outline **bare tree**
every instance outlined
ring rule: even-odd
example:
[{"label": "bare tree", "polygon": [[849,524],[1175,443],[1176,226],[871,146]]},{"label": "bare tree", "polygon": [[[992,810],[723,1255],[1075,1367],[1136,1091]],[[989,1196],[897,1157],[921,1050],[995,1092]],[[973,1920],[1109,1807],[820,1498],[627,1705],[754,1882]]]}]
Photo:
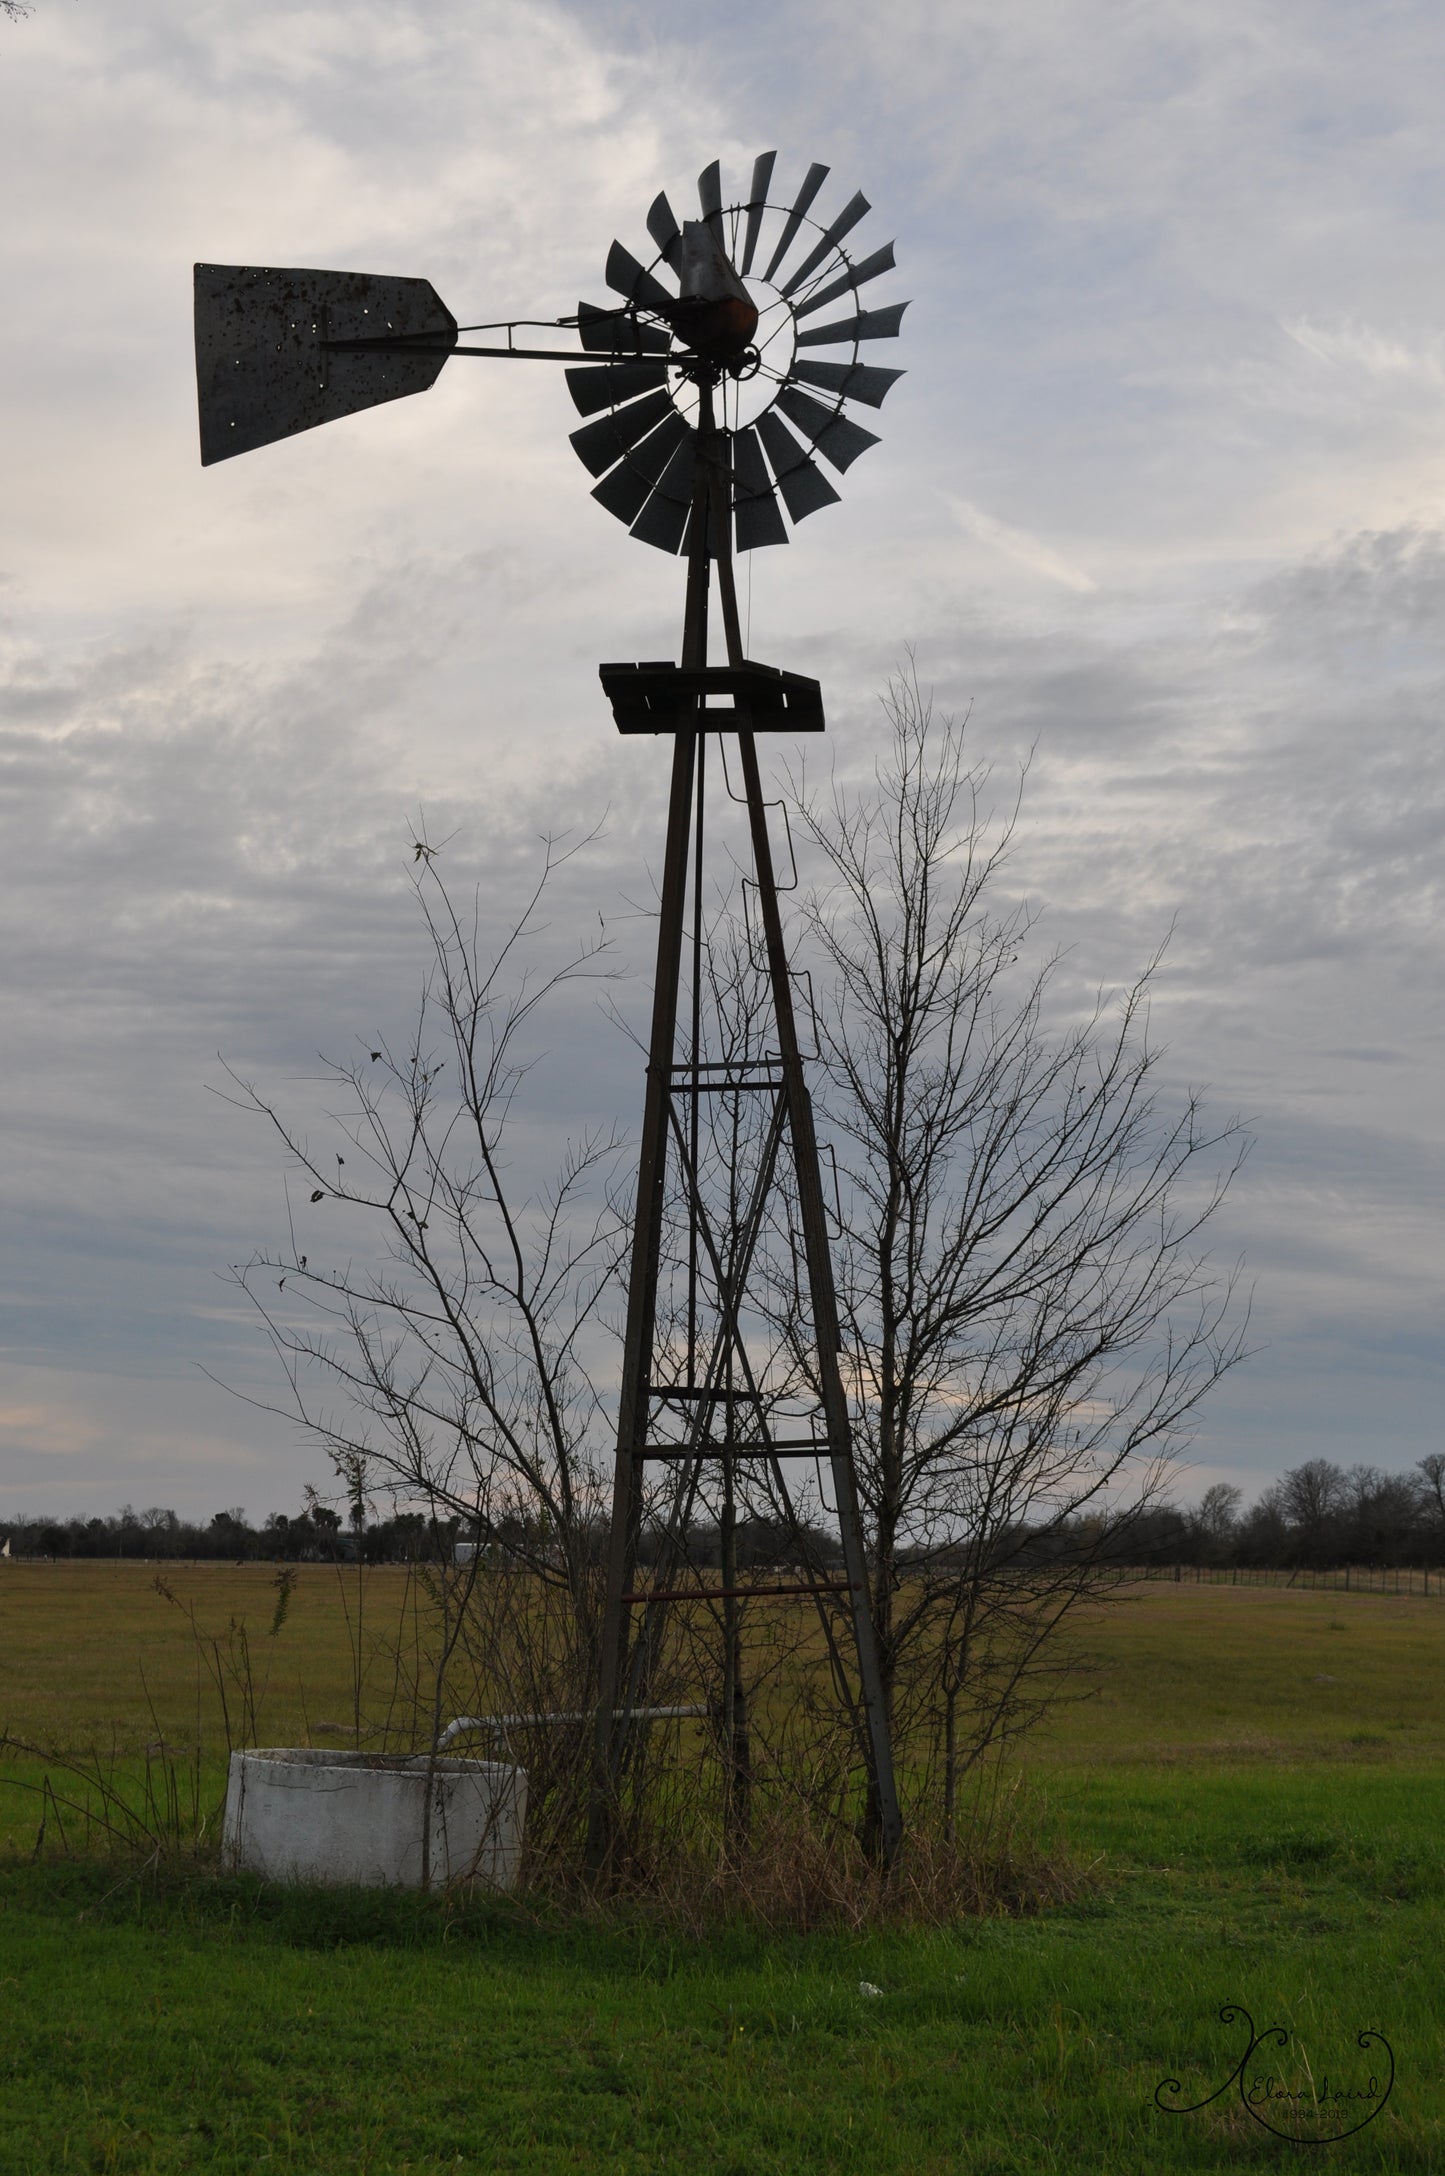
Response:
[{"label": "bare tree", "polygon": [[1330,1460],[1315,1458],[1287,1471],[1264,1493],[1257,1508],[1267,1517],[1272,1514],[1282,1521],[1297,1561],[1325,1564],[1337,1560],[1342,1543],[1345,1514],[1350,1503],[1350,1492],[1345,1473]]},{"label": "bare tree", "polygon": [[1237,1533],[1243,1496],[1240,1489],[1232,1484],[1216,1483],[1207,1489],[1190,1516],[1190,1522],[1194,1528],[1207,1559],[1214,1559],[1225,1549]]},{"label": "bare tree", "polygon": [[[586,1704],[593,1666],[597,1518],[610,1429],[591,1370],[600,1306],[620,1258],[626,1227],[608,1193],[617,1135],[592,1131],[571,1144],[551,1185],[530,1192],[516,1180],[519,1094],[537,1054],[527,1044],[541,1008],[572,983],[609,974],[606,940],[585,941],[549,970],[529,964],[544,888],[577,847],[549,841],[533,898],[492,957],[484,952],[476,913],[465,923],[423,844],[413,879],[432,958],[413,1029],[400,1053],[383,1036],[351,1058],[326,1063],[334,1107],[324,1148],[261,1089],[233,1074],[237,1103],[273,1127],[316,1212],[344,1217],[350,1246],[360,1217],[368,1238],[363,1259],[311,1246],[261,1254],[235,1272],[282,1363],[288,1395],[276,1406],[325,1447],[359,1537],[373,1492],[424,1511],[437,1538],[430,1575],[437,1633],[432,1690],[414,1719],[437,1721],[443,1676],[470,1651],[481,1696],[506,1701],[521,1679],[536,1708]],[[488,1582],[487,1639],[477,1633],[476,1567],[450,1563],[455,1533],[526,1579],[504,1607],[505,1580]]]},{"label": "bare tree", "polygon": [[1332,1461],[1317,1457],[1287,1471],[1276,1485],[1280,1507],[1286,1519],[1309,1535],[1321,1534],[1328,1521],[1343,1511],[1350,1497],[1345,1475]]},{"label": "bare tree", "polygon": [[1387,1561],[1405,1547],[1420,1508],[1419,1488],[1411,1475],[1389,1473],[1363,1461],[1352,1466],[1343,1477],[1343,1515],[1339,1522],[1345,1560],[1366,1563]]},{"label": "bare tree", "polygon": [[790,782],[790,812],[822,873],[798,911],[817,990],[820,1114],[838,1149],[842,1226],[837,1274],[853,1383],[862,1493],[872,1526],[875,1612],[895,1727],[951,1824],[962,1774],[1043,1711],[1062,1681],[1061,1635],[1101,1556],[1154,1493],[1202,1398],[1242,1353],[1234,1275],[1211,1269],[1198,1244],[1249,1144],[1236,1120],[1210,1125],[1195,1094],[1167,1099],[1148,1030],[1149,968],[1132,987],[1073,1021],[1060,1017],[1055,958],[1027,964],[1035,920],[1025,906],[998,904],[1014,818],[993,829],[980,806],[984,775],[967,763],[962,726],[938,717],[911,671],[888,688],[889,747],[867,792]]},{"label": "bare tree", "polygon": [[1445,1533],[1445,1453],[1428,1453],[1416,1463],[1416,1470],[1422,1477],[1416,1488],[1420,1504],[1430,1522]]}]

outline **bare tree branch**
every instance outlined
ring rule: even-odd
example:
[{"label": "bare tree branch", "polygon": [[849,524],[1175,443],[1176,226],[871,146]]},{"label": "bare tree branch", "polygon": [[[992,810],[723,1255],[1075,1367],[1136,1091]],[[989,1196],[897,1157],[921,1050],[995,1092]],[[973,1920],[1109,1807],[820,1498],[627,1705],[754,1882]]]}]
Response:
[{"label": "bare tree branch", "polygon": [[1057,1026],[1056,957],[1028,965],[1035,918],[1025,907],[995,905],[1020,805],[992,827],[981,810],[986,774],[968,764],[962,724],[937,717],[911,666],[887,690],[890,743],[868,792],[790,778],[790,813],[820,873],[798,908],[804,956],[816,966],[821,1050],[820,1114],[838,1147],[843,1219],[837,1278],[853,1378],[861,1489],[873,1532],[875,1612],[896,1726],[953,1807],[960,1769],[1043,1713],[1061,1684],[1061,1640],[1104,1548],[1153,1495],[1203,1396],[1242,1355],[1244,1323],[1233,1274],[1212,1267],[1197,1245],[1250,1144],[1236,1119],[1211,1125],[1195,1095],[1171,1110],[1158,1084],[1159,1055],[1149,1039],[1148,997],[1159,956],[1117,1000]]},{"label": "bare tree branch", "polygon": [[459,1518],[480,1544],[505,1539],[509,1552],[573,1595],[580,1627],[591,1607],[590,1579],[608,1422],[582,1350],[619,1265],[627,1227],[609,1193],[619,1136],[599,1130],[569,1142],[550,1188],[517,1197],[509,1141],[536,1052],[523,1046],[545,1006],[571,984],[612,974],[605,940],[581,942],[557,967],[538,972],[531,962],[545,887],[578,846],[549,839],[534,892],[492,957],[482,954],[477,913],[465,924],[430,854],[419,856],[413,879],[432,962],[406,1049],[397,1055],[384,1039],[326,1068],[338,1100],[326,1148],[316,1147],[261,1090],[230,1071],[237,1104],[267,1121],[316,1202],[359,1210],[375,1231],[383,1264],[323,1263],[296,1252],[260,1255],[235,1271],[283,1366],[286,1412],[321,1443],[350,1488],[363,1471],[402,1500]]}]

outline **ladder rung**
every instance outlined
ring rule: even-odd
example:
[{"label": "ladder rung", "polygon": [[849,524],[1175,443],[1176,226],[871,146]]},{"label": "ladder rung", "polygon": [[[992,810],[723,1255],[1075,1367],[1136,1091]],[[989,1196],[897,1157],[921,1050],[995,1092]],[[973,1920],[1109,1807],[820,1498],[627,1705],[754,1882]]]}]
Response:
[{"label": "ladder rung", "polygon": [[696,1080],[685,1083],[674,1080],[670,1092],[676,1095],[761,1091],[766,1090],[782,1094],[787,1084],[782,1078],[759,1077],[750,1079]]},{"label": "ladder rung", "polygon": [[[708,1401],[720,1407],[732,1406],[756,1412],[765,1404],[764,1398],[742,1389],[728,1390],[702,1385],[651,1383],[644,1394],[650,1398],[662,1401]],[[806,1425],[806,1415],[782,1413],[777,1416],[781,1423]]]},{"label": "ladder rung", "polygon": [[711,1441],[698,1448],[660,1444],[646,1445],[643,1455],[647,1458],[670,1459],[702,1459],[714,1457],[764,1457],[783,1452],[807,1452],[820,1456],[829,1454],[829,1444],[812,1437],[780,1438],[764,1444],[755,1443],[727,1445]]},{"label": "ladder rung", "polygon": [[736,1059],[705,1061],[676,1061],[667,1069],[674,1075],[723,1071],[728,1072],[767,1068],[777,1070],[782,1063],[780,1055],[763,1055],[752,1059]]},{"label": "ladder rung", "polygon": [[648,1445],[642,1454],[646,1459],[664,1460],[673,1462],[690,1460],[699,1461],[716,1458],[764,1458],[772,1455],[772,1445],[741,1445],[725,1447],[713,1444],[697,1449],[665,1445]]},{"label": "ladder rung", "polygon": [[861,1584],[845,1581],[818,1581],[755,1587],[731,1588],[694,1588],[675,1590],[651,1590],[624,1594],[621,1598],[624,1604],[663,1602],[763,1598],[773,1595],[861,1592]]},{"label": "ladder rung", "polygon": [[755,1410],[760,1401],[755,1399],[750,1392],[736,1390],[728,1392],[720,1388],[693,1384],[650,1384],[646,1393],[650,1397],[661,1400],[700,1401],[705,1400],[721,1406],[729,1404]]}]

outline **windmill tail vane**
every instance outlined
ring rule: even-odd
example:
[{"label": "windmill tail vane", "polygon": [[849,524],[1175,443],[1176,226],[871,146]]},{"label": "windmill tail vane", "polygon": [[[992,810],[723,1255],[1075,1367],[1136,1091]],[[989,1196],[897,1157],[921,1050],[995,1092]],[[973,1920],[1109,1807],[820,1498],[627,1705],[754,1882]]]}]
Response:
[{"label": "windmill tail vane", "polygon": [[[681,663],[604,663],[600,677],[620,733],[672,738],[671,785],[627,1301],[597,1694],[588,1852],[596,1870],[616,1863],[668,1626],[689,1603],[721,1613],[727,1645],[721,1706],[734,1778],[748,1768],[749,1721],[741,1661],[742,1610],[767,1593],[811,1595],[867,1774],[869,1837],[885,1864],[896,1860],[902,1829],[869,1579],[815,1121],[807,1084],[757,750],[758,732],[824,730],[819,683],[745,657],[734,577],[734,553],[787,543],[798,522],[840,498],[832,480],[878,441],[848,407],[879,408],[902,372],[862,360],[864,345],[897,336],[906,302],[873,303],[872,284],[896,269],[891,242],[859,258],[844,246],[871,209],[861,193],[819,215],[828,166],[812,163],[792,193],[777,190],[773,151],[755,159],[746,196],[725,202],[719,161],[698,175],[698,216],[679,219],[664,192],[648,208],[646,258],[614,240],[604,262],[609,301],[580,301],[573,315],[461,326],[426,279],[299,269],[197,265],[195,323],[202,463],[211,464],[430,387],[454,355],[560,364],[581,425],[570,436],[598,503],[638,540],[687,559]],[[704,858],[708,739],[735,735],[768,997],[743,1041],[719,1058],[708,1045]],[[740,1502],[765,1500],[786,1515],[793,1577],[745,1578],[724,1554],[721,1583],[705,1580],[688,1541],[701,1510],[731,1521]],[[788,1336],[768,1344],[763,1235],[770,1214],[786,1219],[797,1283]],[[839,1566],[802,1517],[799,1472],[808,1462],[830,1474]],[[707,1165],[722,1103],[754,1161]],[[709,605],[716,594],[727,662],[708,663]],[[639,1553],[646,1504],[662,1503],[645,1577]]]}]

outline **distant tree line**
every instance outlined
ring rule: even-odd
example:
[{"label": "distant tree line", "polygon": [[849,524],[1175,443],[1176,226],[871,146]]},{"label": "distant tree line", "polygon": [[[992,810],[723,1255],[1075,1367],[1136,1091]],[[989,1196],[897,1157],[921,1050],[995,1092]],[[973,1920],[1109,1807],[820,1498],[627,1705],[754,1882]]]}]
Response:
[{"label": "distant tree line", "polygon": [[[1389,1473],[1366,1463],[1346,1468],[1315,1458],[1285,1472],[1245,1511],[1240,1488],[1214,1484],[1192,1508],[1153,1504],[1107,1528],[1087,1518],[1001,1532],[993,1538],[996,1560],[1026,1569],[1061,1555],[1116,1565],[1190,1564],[1246,1568],[1445,1566],[1445,1454],[1430,1453],[1407,1472]],[[468,1536],[464,1519],[404,1511],[357,1520],[314,1500],[298,1515],[273,1514],[253,1526],[239,1506],[218,1511],[207,1521],[187,1521],[170,1509],[124,1507],[111,1517],[21,1519],[0,1527],[14,1558],[343,1562],[396,1563],[446,1560]],[[783,1523],[755,1517],[738,1523],[737,1564],[752,1571],[778,1567],[797,1551],[797,1537]],[[488,1553],[527,1562],[546,1555],[546,1537],[521,1520],[503,1520],[495,1527]],[[717,1569],[723,1547],[717,1525],[699,1521],[689,1530],[686,1557],[697,1568]],[[820,1529],[811,1535],[815,1558],[827,1564],[838,1556],[836,1540]],[[599,1519],[591,1538],[594,1561],[601,1560],[606,1528]],[[639,1559],[647,1564],[651,1553],[644,1540]],[[930,1550],[931,1565],[949,1552]]]},{"label": "distant tree line", "polygon": [[366,1562],[409,1561],[436,1555],[439,1547],[450,1553],[458,1521],[440,1522],[449,1529],[442,1535],[432,1531],[439,1524],[418,1513],[405,1513],[356,1525],[331,1508],[315,1502],[299,1515],[272,1514],[259,1525],[251,1524],[240,1506],[219,1510],[208,1520],[189,1521],[170,1509],[154,1507],[139,1512],[129,1505],[109,1517],[35,1518],[0,1526],[0,1537],[8,1536],[12,1557],[42,1557],[241,1561],[354,1561],[359,1549]]},{"label": "distant tree line", "polygon": [[1245,1511],[1241,1490],[1225,1483],[1213,1485],[1193,1508],[1151,1507],[1111,1539],[1107,1553],[1114,1562],[1134,1565],[1175,1564],[1246,1568],[1433,1567],[1445,1565],[1445,1454],[1431,1453],[1406,1472],[1389,1473],[1364,1462],[1345,1468],[1319,1457],[1286,1471]]},{"label": "distant tree line", "polygon": [[[208,1520],[187,1521],[171,1509],[123,1507],[110,1517],[34,1518],[0,1524],[0,1545],[8,1538],[12,1558],[44,1558],[352,1563],[401,1563],[446,1560],[470,1538],[466,1521],[458,1515],[435,1517],[411,1510],[357,1519],[313,1500],[300,1515],[272,1514],[254,1526],[240,1506],[220,1510]],[[796,1534],[780,1521],[757,1517],[737,1523],[738,1562],[749,1569],[766,1568],[797,1552]],[[536,1521],[505,1517],[493,1522],[486,1554],[499,1561],[534,1562],[548,1555],[547,1536]],[[699,1521],[689,1529],[689,1561],[696,1567],[717,1569],[723,1542],[716,1524]],[[834,1536],[809,1530],[821,1560],[828,1564],[841,1556]],[[602,1562],[608,1529],[599,1517],[588,1531],[592,1561]],[[650,1563],[654,1551],[645,1537],[639,1552],[640,1562]]]}]

